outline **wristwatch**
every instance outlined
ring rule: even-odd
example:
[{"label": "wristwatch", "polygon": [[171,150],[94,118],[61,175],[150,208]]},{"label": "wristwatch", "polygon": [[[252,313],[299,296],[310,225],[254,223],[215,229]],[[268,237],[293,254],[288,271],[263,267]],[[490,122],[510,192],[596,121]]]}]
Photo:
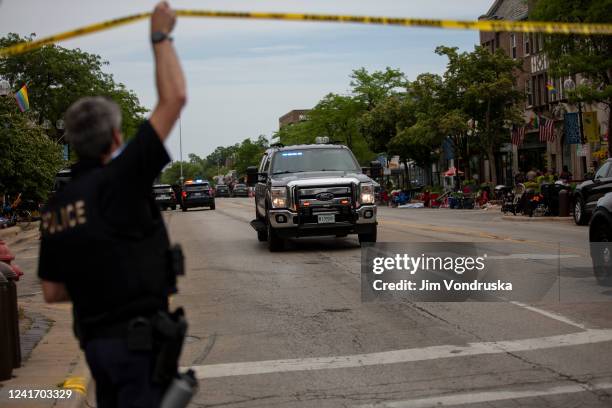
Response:
[{"label": "wristwatch", "polygon": [[153,44],[157,44],[166,40],[172,41],[172,38],[167,34],[163,32],[159,31],[156,31],[151,34],[151,40]]}]

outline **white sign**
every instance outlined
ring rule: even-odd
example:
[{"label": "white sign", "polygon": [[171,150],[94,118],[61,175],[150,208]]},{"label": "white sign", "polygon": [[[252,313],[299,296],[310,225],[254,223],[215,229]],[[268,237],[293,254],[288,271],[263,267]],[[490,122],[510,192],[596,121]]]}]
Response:
[{"label": "white sign", "polygon": [[532,56],[530,60],[531,64],[531,73],[534,74],[540,72],[546,71],[548,68],[548,62],[547,57],[543,54],[539,54]]}]

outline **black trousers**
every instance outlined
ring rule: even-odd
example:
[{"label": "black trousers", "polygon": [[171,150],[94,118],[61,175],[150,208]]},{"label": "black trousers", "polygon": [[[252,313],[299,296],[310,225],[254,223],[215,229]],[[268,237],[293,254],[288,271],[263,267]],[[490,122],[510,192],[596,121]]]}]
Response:
[{"label": "black trousers", "polygon": [[96,390],[97,408],[158,408],[166,388],[151,382],[154,360],[154,352],[128,351],[126,338],[100,338],[88,341],[85,347],[85,355],[93,377],[96,383]]}]

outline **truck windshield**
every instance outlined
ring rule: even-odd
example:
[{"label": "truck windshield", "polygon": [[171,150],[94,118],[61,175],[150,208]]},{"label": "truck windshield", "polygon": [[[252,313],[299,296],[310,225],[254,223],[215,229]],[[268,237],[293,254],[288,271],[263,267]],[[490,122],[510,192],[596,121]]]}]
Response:
[{"label": "truck windshield", "polygon": [[281,151],[274,155],[272,166],[272,174],[325,171],[342,171],[361,172],[360,167],[350,151],[346,149],[336,148],[323,149],[319,148],[307,149],[287,150]]}]

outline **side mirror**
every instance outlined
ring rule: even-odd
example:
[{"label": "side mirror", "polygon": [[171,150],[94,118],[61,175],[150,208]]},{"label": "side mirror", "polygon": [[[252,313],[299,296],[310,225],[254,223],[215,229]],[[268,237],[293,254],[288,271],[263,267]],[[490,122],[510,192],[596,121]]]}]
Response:
[{"label": "side mirror", "polygon": [[370,177],[374,179],[379,178],[382,176],[382,166],[380,162],[378,161],[373,161],[369,164],[371,165],[370,172]]},{"label": "side mirror", "polygon": [[251,166],[247,167],[247,180],[246,184],[249,186],[253,186],[257,184],[258,180],[258,168],[254,166]]}]

